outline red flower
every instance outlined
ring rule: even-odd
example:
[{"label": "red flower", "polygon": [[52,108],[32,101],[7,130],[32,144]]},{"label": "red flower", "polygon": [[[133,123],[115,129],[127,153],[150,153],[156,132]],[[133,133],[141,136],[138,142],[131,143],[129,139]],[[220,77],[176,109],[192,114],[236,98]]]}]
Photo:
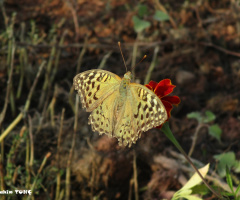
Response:
[{"label": "red flower", "polygon": [[[164,79],[158,83],[154,81],[150,81],[149,84],[145,85],[147,88],[151,90],[159,97],[166,109],[168,117],[166,121],[170,118],[171,114],[171,111],[173,107],[173,105],[178,105],[180,102],[180,98],[177,96],[168,96],[173,90],[176,86],[172,84],[170,79]],[[157,127],[155,128],[161,128],[163,124]]]}]

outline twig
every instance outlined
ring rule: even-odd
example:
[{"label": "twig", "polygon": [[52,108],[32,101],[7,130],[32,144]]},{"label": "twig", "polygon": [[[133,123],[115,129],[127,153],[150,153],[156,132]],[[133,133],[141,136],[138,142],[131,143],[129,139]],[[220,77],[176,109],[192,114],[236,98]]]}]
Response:
[{"label": "twig", "polygon": [[[26,176],[26,180],[25,187],[26,189],[30,189],[31,186],[30,181],[31,183],[31,176],[30,161],[30,151],[31,153],[30,144],[30,139],[28,136],[26,139],[26,149],[25,147],[26,151],[25,162]],[[30,127],[29,128],[30,130]]]},{"label": "twig", "polygon": [[203,42],[199,42],[198,44],[206,46],[212,47],[219,50],[220,51],[225,53],[226,54],[232,55],[233,56],[240,57],[240,53],[234,52],[223,48],[214,44],[210,43]]},{"label": "twig", "polygon": [[191,165],[197,173],[201,178],[204,183],[213,194],[220,199],[224,199],[223,198],[220,193],[219,195],[208,183],[196,167],[193,163],[192,161],[185,152],[184,150],[183,152],[183,148],[181,152],[185,158]]},{"label": "twig", "polygon": [[59,161],[60,163],[60,158],[61,138],[63,130],[61,129],[63,129],[63,125],[65,110],[65,108],[62,109],[62,110],[60,126],[59,131],[57,145],[57,152],[56,159],[58,171],[57,173],[56,186],[56,191],[55,200],[61,199],[60,198],[60,192],[61,180],[60,165]]},{"label": "twig", "polygon": [[4,5],[4,1],[1,1],[0,4],[1,9],[4,20],[5,28],[7,30],[9,19],[7,16],[6,11]]},{"label": "twig", "polygon": [[[214,184],[224,189],[225,191],[230,192],[231,192],[231,190],[227,185],[227,183],[223,182],[221,177],[219,177],[219,175],[214,172],[216,171],[211,171],[211,169],[209,169],[209,174],[210,172],[211,176],[207,175],[206,176],[205,178],[210,181],[214,182]],[[185,161],[185,157],[181,154],[171,150],[167,150],[174,158],[178,159],[183,160]],[[192,168],[181,165],[179,165],[179,161],[177,165],[185,172],[193,172],[194,170]],[[190,159],[197,165],[197,166],[202,167],[205,165],[201,162],[193,158]],[[236,190],[236,187],[233,187],[234,190]]]},{"label": "twig", "polygon": [[44,60],[39,67],[39,69],[35,79],[28,95],[26,103],[24,109],[24,111],[28,111],[28,110],[30,106],[31,98],[35,89],[36,85],[38,81],[42,70],[46,63],[46,61]]},{"label": "twig", "polygon": [[[50,78],[50,77],[52,70],[53,65],[53,61],[56,55],[56,48],[54,45],[51,50],[50,56],[48,61],[46,69],[45,78],[40,99],[38,107],[40,109],[43,105],[45,101],[46,103],[45,99],[47,92],[51,85]],[[53,42],[55,45],[57,37],[56,34],[53,38]]]},{"label": "twig", "polygon": [[131,69],[132,75],[135,79],[135,72],[134,68],[135,70],[136,60],[137,54],[139,43],[139,39],[140,41],[142,37],[142,33],[140,32],[138,32],[136,40],[134,43],[133,48],[132,58]]},{"label": "twig", "polygon": [[28,115],[29,123],[29,131],[30,145],[30,158],[29,163],[30,169],[33,165],[34,159],[34,143],[32,131],[32,120],[30,116],[31,115]]},{"label": "twig", "polygon": [[194,8],[196,15],[196,16],[198,20],[198,27],[202,27],[202,22],[199,12],[199,10],[197,4]]},{"label": "twig", "polygon": [[204,183],[213,194],[220,199],[224,199],[223,198],[220,193],[219,195],[208,183],[196,167],[192,161],[188,156],[182,148],[180,152],[183,154],[183,155],[185,158],[190,164],[201,178]]},{"label": "twig", "polygon": [[[44,158],[38,171],[33,183],[31,188],[31,192],[34,193],[35,186],[37,182],[39,176],[42,171],[42,170],[46,163],[48,158],[52,155],[51,154],[49,151]],[[29,195],[27,199],[30,200],[31,199],[31,195]]]},{"label": "twig", "polygon": [[157,59],[157,55],[159,51],[159,46],[156,46],[154,50],[154,53],[152,61],[146,76],[144,81],[144,85],[145,84],[149,83],[151,76],[152,73],[156,65]]},{"label": "twig", "polygon": [[131,200],[132,198],[132,187],[134,183],[134,181],[132,177],[129,182],[129,189],[128,200]]},{"label": "twig", "polygon": [[60,160],[60,156],[61,140],[63,129],[63,125],[65,110],[65,108],[62,109],[61,119],[59,131],[57,145],[57,153],[56,157],[58,168],[60,168],[59,162]]},{"label": "twig", "polygon": [[50,116],[51,126],[54,127],[55,125],[54,117],[55,115],[55,106],[57,99],[58,86],[56,84],[54,88],[54,92],[51,102],[49,104],[47,111],[49,112]]},{"label": "twig", "polygon": [[[24,79],[25,75],[25,69],[28,64],[28,60],[27,49],[25,48],[19,48],[19,54],[20,70],[20,77],[18,85],[18,88],[16,94],[16,99],[19,99],[20,98],[23,86]],[[24,42],[22,41],[24,41],[25,30],[26,26],[24,22],[20,24],[22,25],[21,26],[20,41]]]},{"label": "twig", "polygon": [[71,148],[69,153],[69,157],[67,162],[66,177],[66,191],[65,200],[69,200],[70,198],[70,189],[71,191],[70,184],[71,168],[73,154],[75,146],[75,141],[77,128],[78,116],[79,100],[79,98],[77,94],[76,96],[76,106],[75,108],[76,110],[74,124],[74,130],[73,135]]},{"label": "twig", "polygon": [[198,125],[193,136],[193,141],[191,147],[189,151],[188,155],[190,158],[192,154],[196,145],[196,143],[199,131],[202,129],[200,128],[207,127],[209,126],[206,124],[198,124]]},{"label": "twig", "polygon": [[[50,83],[51,85],[56,75],[58,69],[60,57],[61,55],[61,50],[63,50],[58,48],[56,51],[56,55],[54,61],[54,65],[51,77],[50,78]],[[63,45],[64,44],[65,36],[67,35],[68,31],[69,30],[64,30],[64,31],[60,39],[59,44],[59,45]]]},{"label": "twig", "polygon": [[134,186],[135,196],[135,200],[139,200],[138,189],[138,185],[137,172],[137,168],[136,157],[136,153],[134,149],[133,167],[133,172]]},{"label": "twig", "polygon": [[16,183],[16,182],[18,175],[19,170],[21,166],[19,164],[14,170],[14,172],[12,178],[12,184],[15,185]]},{"label": "twig", "polygon": [[46,63],[46,61],[43,61],[40,66],[39,69],[38,73],[37,74],[33,84],[31,88],[27,98],[23,112],[21,112],[15,119],[1,135],[0,138],[0,143],[9,133],[20,121],[23,117],[23,113],[24,112],[28,111],[30,105],[31,99],[32,96],[37,83],[42,70]]},{"label": "twig", "polygon": [[98,69],[103,69],[109,57],[111,56],[112,52],[113,51],[111,51],[107,53],[103,58],[99,66],[98,65]]},{"label": "twig", "polygon": [[[1,154],[0,157],[0,183],[1,183],[0,187],[1,191],[5,190],[5,182],[4,178],[5,176],[4,171],[4,167],[2,161],[3,154]],[[6,198],[6,195],[1,195],[3,200],[7,199]]]},{"label": "twig", "polygon": [[[34,45],[32,44],[20,42],[16,42],[17,45],[26,47],[26,46],[34,48],[51,48],[54,46],[57,48],[64,48],[62,49],[69,48],[81,48],[86,44],[82,43],[76,43],[72,44],[64,45],[59,46],[58,44],[51,45],[43,44]],[[170,43],[175,43],[179,41],[171,40],[165,40],[167,41],[163,41],[147,42],[138,42],[138,47],[140,47],[146,49],[154,47],[157,45],[162,45],[160,46],[166,45]],[[232,55],[238,57],[240,57],[240,53],[234,52],[223,48],[218,46],[211,43],[200,42],[196,44],[198,44],[215,48],[227,54]],[[88,48],[99,48],[106,49],[117,50],[117,47],[113,47],[115,46],[111,44],[89,44],[89,43],[85,46]],[[135,43],[124,43],[123,49],[132,49]]]},{"label": "twig", "polygon": [[80,70],[82,63],[83,57],[86,51],[87,46],[88,42],[88,37],[85,37],[84,44],[78,58],[77,63],[76,73],[77,75],[80,71]]},{"label": "twig", "polygon": [[[85,46],[85,43],[71,43],[66,45],[52,44],[35,44],[24,42],[16,42],[16,43],[18,46],[28,48],[26,47],[37,48],[50,48],[54,47],[63,49],[70,48],[81,48]],[[147,42],[139,41],[138,44],[139,47],[143,47],[147,49],[150,48],[151,48],[157,45],[162,45],[160,46],[166,45],[170,43],[176,43],[177,41],[177,40],[175,41],[168,39],[169,40],[161,41]],[[117,52],[118,48],[115,45],[111,44],[88,43],[87,45],[86,43],[86,48],[99,48],[103,49],[116,50]],[[124,43],[123,49],[132,49],[135,43],[135,42],[133,43]]]},{"label": "twig", "polygon": [[65,0],[65,1],[70,9],[72,14],[74,24],[75,28],[76,35],[75,37],[75,41],[78,41],[79,33],[79,27],[77,14],[76,9],[76,7],[72,5],[70,1],[69,0]]},{"label": "twig", "polygon": [[[85,55],[88,43],[88,37],[85,37],[84,44],[84,46],[83,46],[78,58],[77,63],[76,73],[77,75],[80,71],[82,63],[83,57]],[[74,91],[74,87],[72,84],[72,86],[69,93],[70,94],[69,96],[69,100],[70,108],[71,106],[73,112],[75,113],[75,108],[72,96],[73,96]]]},{"label": "twig", "polygon": [[162,130],[167,137],[172,141],[178,150],[182,153],[185,158],[190,164],[194,169],[200,177],[204,183],[213,194],[220,199],[223,199],[222,195],[216,192],[208,183],[203,177],[202,175],[194,164],[190,158],[186,153],[181,146],[177,141],[171,131],[169,127],[169,123],[167,121],[162,128]]},{"label": "twig", "polygon": [[[14,48],[16,48],[15,45],[14,30],[14,26],[16,17],[16,13],[14,13],[13,15],[12,13],[11,23],[8,28],[8,50],[7,61],[7,65],[10,66],[14,61],[14,54],[11,54],[15,52]],[[11,88],[10,93],[10,105],[13,116],[15,116],[16,111],[15,98],[14,92],[13,88]],[[12,85],[12,82],[10,82],[10,85]]]},{"label": "twig", "polygon": [[6,112],[8,103],[9,102],[9,98],[11,87],[12,83],[11,85],[12,79],[13,69],[14,61],[13,63],[15,53],[15,49],[16,49],[15,45],[13,45],[12,52],[12,57],[11,62],[12,60],[10,67],[10,71],[8,80],[7,85],[7,89],[5,98],[5,102],[1,113],[0,116],[0,128],[1,130],[1,126],[3,121],[5,117]]}]

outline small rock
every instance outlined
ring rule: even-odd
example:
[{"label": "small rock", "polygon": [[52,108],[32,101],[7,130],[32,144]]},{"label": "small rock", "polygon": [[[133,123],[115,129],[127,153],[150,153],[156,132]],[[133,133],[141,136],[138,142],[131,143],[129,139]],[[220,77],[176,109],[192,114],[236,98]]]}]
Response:
[{"label": "small rock", "polygon": [[176,81],[179,85],[183,85],[191,82],[195,80],[196,77],[195,76],[192,72],[187,71],[183,70],[179,70],[176,74]]}]

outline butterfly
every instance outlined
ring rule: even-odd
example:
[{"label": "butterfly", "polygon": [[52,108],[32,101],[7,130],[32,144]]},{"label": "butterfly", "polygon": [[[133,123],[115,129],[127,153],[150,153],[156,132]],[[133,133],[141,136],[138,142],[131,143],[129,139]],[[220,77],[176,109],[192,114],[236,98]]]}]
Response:
[{"label": "butterfly", "polygon": [[163,104],[156,94],[143,85],[135,83],[131,83],[132,75],[130,71],[124,74],[124,78],[121,78],[117,75],[108,71],[99,69],[93,69],[81,73],[75,76],[73,80],[73,84],[79,95],[81,100],[82,106],[87,112],[91,112],[88,122],[91,126],[93,131],[97,131],[100,135],[105,134],[111,137],[117,138],[120,146],[122,145],[131,147],[131,145],[137,141],[141,136],[142,132],[145,132],[150,129],[162,125],[167,119],[167,113]]}]

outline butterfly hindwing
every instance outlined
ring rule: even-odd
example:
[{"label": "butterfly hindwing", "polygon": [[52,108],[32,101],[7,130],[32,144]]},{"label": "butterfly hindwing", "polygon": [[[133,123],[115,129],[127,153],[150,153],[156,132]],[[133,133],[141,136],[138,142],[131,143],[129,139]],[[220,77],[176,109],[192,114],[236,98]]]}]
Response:
[{"label": "butterfly hindwing", "polygon": [[100,132],[99,133],[100,135],[104,133],[111,137],[113,136],[114,120],[114,113],[113,111],[118,99],[119,95],[118,96],[118,91],[114,91],[114,93],[113,93],[104,99],[100,105],[95,109],[94,109],[89,117],[89,122],[87,123],[91,124],[93,132],[94,131]]}]

